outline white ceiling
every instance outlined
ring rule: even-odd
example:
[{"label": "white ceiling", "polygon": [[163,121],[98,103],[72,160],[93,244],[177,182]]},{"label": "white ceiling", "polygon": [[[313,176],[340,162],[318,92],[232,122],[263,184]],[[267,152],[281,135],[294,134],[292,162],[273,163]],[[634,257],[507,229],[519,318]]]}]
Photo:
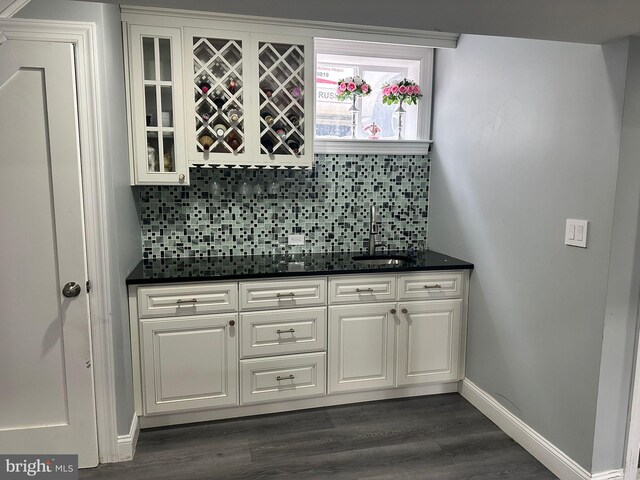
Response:
[{"label": "white ceiling", "polygon": [[[640,35],[640,0],[365,0],[150,0],[128,0],[126,4],[166,7],[276,17],[395,27],[452,32],[579,42],[600,44],[630,35]],[[123,3],[117,0],[89,0],[110,3]]]}]

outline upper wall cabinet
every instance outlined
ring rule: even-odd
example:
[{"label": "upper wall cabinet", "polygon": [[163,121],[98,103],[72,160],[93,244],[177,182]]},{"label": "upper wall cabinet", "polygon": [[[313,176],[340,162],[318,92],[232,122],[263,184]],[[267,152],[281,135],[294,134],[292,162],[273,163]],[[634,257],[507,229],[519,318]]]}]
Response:
[{"label": "upper wall cabinet", "polygon": [[312,52],[312,38],[283,36],[270,36],[220,30],[184,28],[185,41],[184,56],[192,65],[186,71],[186,113],[188,156],[191,165],[278,167],[310,167],[313,161],[312,140],[313,115]]},{"label": "upper wall cabinet", "polygon": [[131,134],[132,184],[188,184],[188,168],[185,155],[182,83],[183,71],[181,49],[181,30],[175,29],[131,25],[128,30],[129,52],[129,97]]}]

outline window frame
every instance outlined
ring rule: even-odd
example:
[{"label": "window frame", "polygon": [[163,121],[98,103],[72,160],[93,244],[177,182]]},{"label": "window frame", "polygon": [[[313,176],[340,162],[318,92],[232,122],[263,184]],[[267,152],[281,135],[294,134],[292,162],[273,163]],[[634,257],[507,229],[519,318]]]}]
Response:
[{"label": "window frame", "polygon": [[[391,139],[381,140],[357,139],[346,138],[342,139],[330,139],[314,137],[314,153],[365,153],[426,154],[429,150],[429,146],[432,142],[431,135],[431,128],[433,92],[433,73],[435,48],[422,46],[362,41],[343,40],[324,38],[314,38],[314,79],[318,63],[318,55],[338,55],[380,58],[388,58],[420,61],[420,74],[418,79],[413,79],[422,87],[423,95],[417,105],[408,108],[418,108],[418,140],[395,140]],[[316,120],[314,116],[314,133]],[[316,97],[313,102],[318,102]]]}]

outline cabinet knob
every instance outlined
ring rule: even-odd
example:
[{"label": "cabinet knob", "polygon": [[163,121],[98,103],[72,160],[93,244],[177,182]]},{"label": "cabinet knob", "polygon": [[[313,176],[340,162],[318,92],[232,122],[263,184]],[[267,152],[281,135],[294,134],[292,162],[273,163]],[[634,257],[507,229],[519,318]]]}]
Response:
[{"label": "cabinet knob", "polygon": [[408,312],[407,308],[402,308],[401,310],[403,314],[408,314]]},{"label": "cabinet knob", "polygon": [[235,322],[236,324],[235,320],[231,320],[230,319],[229,324],[231,327],[235,326]]},{"label": "cabinet knob", "polygon": [[183,174],[180,174],[179,177],[178,176],[180,182],[184,182],[186,178],[187,177]]},{"label": "cabinet knob", "polygon": [[393,316],[394,315],[397,313],[396,310],[397,309],[391,309],[390,312]]}]

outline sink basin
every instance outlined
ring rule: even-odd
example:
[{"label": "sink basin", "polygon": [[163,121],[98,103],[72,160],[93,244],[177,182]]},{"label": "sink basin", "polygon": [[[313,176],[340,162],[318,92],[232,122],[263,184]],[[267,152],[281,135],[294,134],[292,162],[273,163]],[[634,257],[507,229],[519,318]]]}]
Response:
[{"label": "sink basin", "polygon": [[408,256],[398,255],[361,255],[352,257],[355,262],[364,264],[373,265],[401,265],[414,262],[414,260]]}]

